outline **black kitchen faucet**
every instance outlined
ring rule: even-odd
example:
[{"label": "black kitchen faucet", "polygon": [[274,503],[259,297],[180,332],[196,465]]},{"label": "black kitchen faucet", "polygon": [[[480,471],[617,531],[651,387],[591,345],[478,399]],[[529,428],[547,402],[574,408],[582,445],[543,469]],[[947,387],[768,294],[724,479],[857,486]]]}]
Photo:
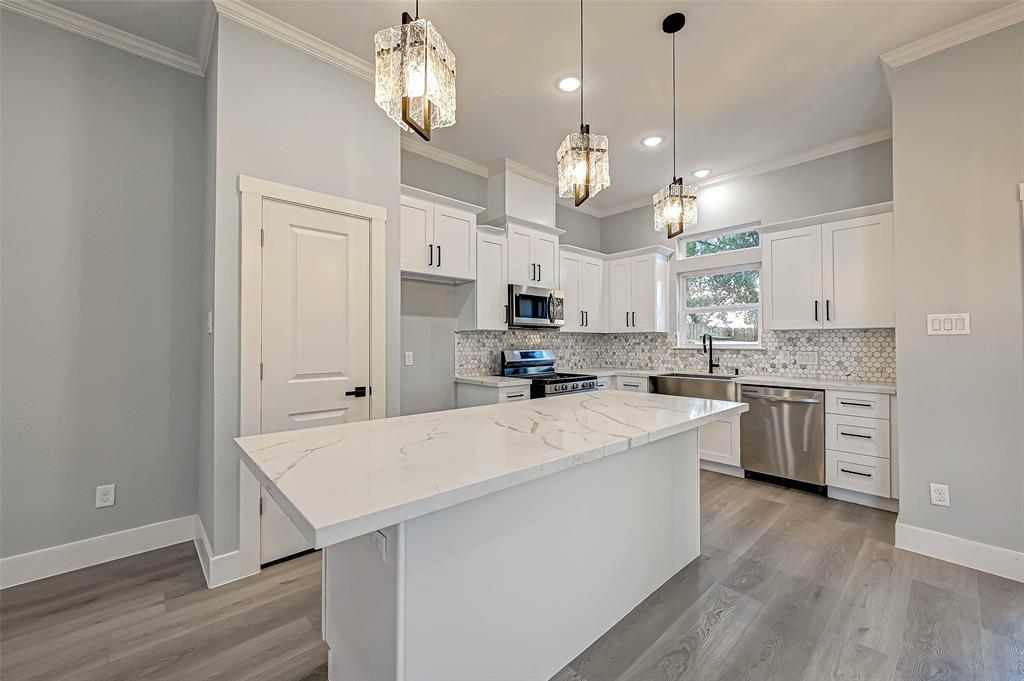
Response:
[{"label": "black kitchen faucet", "polygon": [[715,368],[720,367],[720,363],[714,361],[713,338],[711,334],[707,333],[702,335],[702,340],[703,352],[708,355],[708,373],[713,374]]}]

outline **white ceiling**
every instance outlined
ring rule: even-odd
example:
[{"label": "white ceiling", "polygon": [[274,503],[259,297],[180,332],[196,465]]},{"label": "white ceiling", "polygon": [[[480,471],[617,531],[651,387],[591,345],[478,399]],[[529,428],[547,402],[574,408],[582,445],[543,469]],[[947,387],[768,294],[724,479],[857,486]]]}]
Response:
[{"label": "white ceiling", "polygon": [[[687,24],[678,37],[679,172],[685,176],[705,166],[717,175],[788,156],[814,147],[891,127],[891,106],[879,55],[1007,4],[1006,0],[841,0],[660,2],[641,0],[593,0],[586,5],[586,119],[593,132],[609,135],[612,184],[587,204],[602,211],[650,195],[671,178],[671,41],[660,29],[662,17],[679,10],[687,15]],[[458,58],[458,122],[454,127],[435,131],[431,145],[489,166],[506,157],[553,176],[556,148],[565,134],[579,126],[579,95],[559,92],[554,85],[559,76],[577,73],[579,66],[578,4],[570,0],[503,2],[488,0],[422,0],[419,14],[432,20]],[[374,32],[399,22],[403,10],[412,12],[412,0],[250,0],[251,4],[372,63]],[[62,0],[57,4],[186,53],[194,53],[202,9],[199,0]],[[639,141],[653,134],[666,136],[666,143],[652,150]]]}]

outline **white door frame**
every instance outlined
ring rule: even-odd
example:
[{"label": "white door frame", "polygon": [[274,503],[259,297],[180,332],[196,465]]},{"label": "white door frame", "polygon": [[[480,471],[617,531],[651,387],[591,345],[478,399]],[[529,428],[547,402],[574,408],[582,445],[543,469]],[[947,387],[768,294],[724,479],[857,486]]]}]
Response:
[{"label": "white door frame", "polygon": [[[259,377],[261,357],[262,264],[261,241],[263,199],[270,199],[371,220],[370,239],[370,419],[382,418],[386,415],[385,336],[385,232],[387,213],[386,208],[247,176],[239,175],[238,188],[241,196],[240,341],[240,436],[258,434],[260,429],[262,383]],[[260,572],[260,553],[259,482],[239,459],[239,565],[242,576]]]}]

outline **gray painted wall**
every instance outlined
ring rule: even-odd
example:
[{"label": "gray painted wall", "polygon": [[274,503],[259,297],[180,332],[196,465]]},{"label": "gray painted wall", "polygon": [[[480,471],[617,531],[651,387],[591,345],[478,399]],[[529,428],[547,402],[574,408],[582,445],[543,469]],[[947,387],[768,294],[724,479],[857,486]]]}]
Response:
[{"label": "gray painted wall", "polygon": [[486,207],[486,178],[425,157],[418,154],[401,150],[401,183],[477,205]]},{"label": "gray painted wall", "polygon": [[405,279],[402,283],[401,310],[401,330],[403,358],[405,352],[413,352],[414,365],[402,367],[401,394],[402,414],[409,414],[455,408],[454,379],[454,351],[457,314],[455,295],[456,287],[449,284],[427,282]]},{"label": "gray painted wall", "polygon": [[[892,145],[889,140],[786,168],[748,177],[702,189],[699,195],[700,220],[696,231],[715,229],[759,221],[764,224],[859,206],[884,202],[892,199]],[[643,207],[601,219],[601,242],[604,252],[612,253],[645,246],[666,244],[665,233],[653,231],[653,206]]]},{"label": "gray painted wall", "polygon": [[238,455],[232,438],[238,433],[239,273],[239,197],[236,178],[243,174],[382,206],[388,210],[387,244],[387,303],[385,313],[387,325],[387,411],[391,416],[400,412],[400,363],[399,198],[400,166],[399,129],[373,102],[371,83],[223,17],[219,21],[217,69],[214,391],[213,455],[214,525],[212,542],[217,555],[235,549],[238,543]]},{"label": "gray painted wall", "polygon": [[556,227],[567,231],[560,238],[560,243],[602,252],[602,232],[600,219],[559,203],[556,207]]},{"label": "gray painted wall", "polygon": [[[0,536],[3,557],[192,514],[196,509],[201,308],[200,289],[203,242],[203,80],[11,12],[3,11],[0,62],[2,84],[2,285],[2,446]],[[116,483],[116,506],[94,509],[95,486]]]},{"label": "gray painted wall", "polygon": [[[896,280],[897,366],[900,390],[901,513],[899,522],[1018,551],[1024,550],[1024,331],[1021,218],[1018,184],[1024,181],[1024,24],[1018,24],[894,70],[891,80],[894,110],[894,178],[896,222]],[[926,313],[971,312],[971,336],[926,336]],[[949,483],[951,509],[929,505],[928,482]]]}]

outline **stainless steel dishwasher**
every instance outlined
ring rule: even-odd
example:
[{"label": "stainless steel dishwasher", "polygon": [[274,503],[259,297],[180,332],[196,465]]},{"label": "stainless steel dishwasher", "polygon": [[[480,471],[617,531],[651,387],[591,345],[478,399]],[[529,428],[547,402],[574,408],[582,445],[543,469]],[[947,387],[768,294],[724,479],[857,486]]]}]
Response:
[{"label": "stainless steel dishwasher", "polygon": [[749,405],[749,411],[741,416],[741,467],[747,471],[824,487],[825,480],[824,391],[748,385],[743,385],[740,399]]}]

